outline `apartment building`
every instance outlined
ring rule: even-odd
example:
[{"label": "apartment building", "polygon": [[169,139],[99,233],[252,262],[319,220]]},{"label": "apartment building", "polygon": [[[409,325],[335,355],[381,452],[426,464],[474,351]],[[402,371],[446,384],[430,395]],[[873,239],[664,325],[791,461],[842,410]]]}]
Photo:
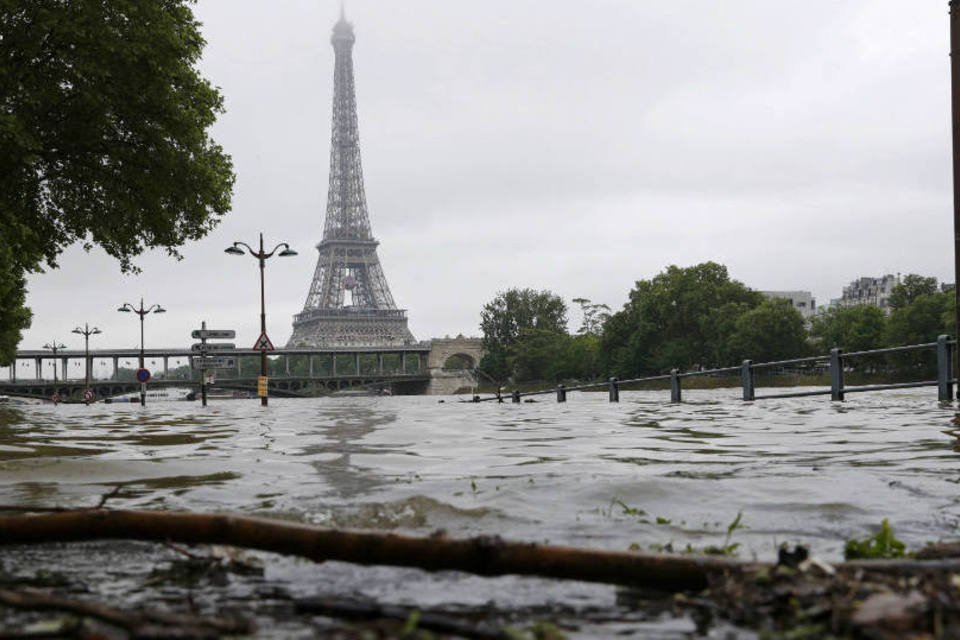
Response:
[{"label": "apartment building", "polygon": [[816,314],[816,302],[811,292],[807,291],[760,291],[761,294],[769,298],[787,299],[791,305],[799,311],[804,320],[808,320]]}]

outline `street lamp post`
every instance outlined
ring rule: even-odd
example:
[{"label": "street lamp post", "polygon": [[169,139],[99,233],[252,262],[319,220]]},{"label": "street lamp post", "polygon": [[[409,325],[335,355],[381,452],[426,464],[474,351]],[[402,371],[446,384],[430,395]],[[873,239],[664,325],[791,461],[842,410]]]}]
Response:
[{"label": "street lamp post", "polygon": [[[960,0],[949,0],[950,16],[950,49],[951,71],[951,96],[953,172],[953,189],[954,267],[955,334],[960,336]],[[960,346],[954,349],[957,362],[956,373],[960,376]]]},{"label": "street lamp post", "polygon": [[[277,245],[269,252],[265,252],[262,231],[259,235],[259,250],[257,251],[244,242],[234,242],[232,246],[227,248],[225,252],[231,255],[243,255],[244,251],[239,247],[244,247],[251,256],[258,260],[260,269],[261,335],[266,336],[265,296],[264,275],[265,261],[274,255],[279,248],[284,247],[277,256],[282,257],[296,256],[297,252],[291,249],[287,243],[281,243]],[[267,357],[266,350],[261,349],[261,369],[260,378],[265,382],[267,375]],[[265,388],[261,396],[261,406],[268,406],[268,398]]]},{"label": "street lamp post", "polygon": [[53,368],[55,389],[53,395],[53,400],[55,404],[59,401],[59,395],[57,387],[58,380],[57,377],[57,361],[56,357],[58,351],[66,348],[65,345],[54,340],[51,343],[43,345],[43,348],[52,351],[54,357]]},{"label": "street lamp post", "polygon": [[[147,308],[143,307],[145,306],[142,297],[138,308],[129,303],[125,303],[117,309],[120,312],[132,312],[138,314],[140,321],[140,341],[139,364],[139,369],[144,369],[144,317],[151,312],[156,313],[164,313],[167,311],[158,304],[154,304]],[[146,390],[146,383],[141,381],[140,392],[141,406],[145,406]]]},{"label": "street lamp post", "polygon": [[85,403],[89,405],[89,401],[87,397],[90,390],[91,368],[91,362],[89,356],[89,339],[90,335],[96,335],[102,333],[97,327],[90,328],[87,322],[83,328],[78,327],[73,330],[72,333],[83,335],[85,339],[84,361],[85,371]]}]

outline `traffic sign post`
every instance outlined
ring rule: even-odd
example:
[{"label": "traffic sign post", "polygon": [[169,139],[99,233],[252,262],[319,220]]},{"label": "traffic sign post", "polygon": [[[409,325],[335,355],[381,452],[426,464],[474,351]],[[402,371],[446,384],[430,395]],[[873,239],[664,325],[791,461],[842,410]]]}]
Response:
[{"label": "traffic sign post", "polygon": [[136,372],[136,378],[140,383],[140,387],[141,405],[145,406],[146,390],[146,383],[150,380],[151,376],[150,371],[145,368],[139,368]]},{"label": "traffic sign post", "polygon": [[199,352],[221,350],[234,350],[237,346],[232,343],[207,343],[204,341],[194,344],[190,347],[192,351]]},{"label": "traffic sign post", "polygon": [[265,331],[262,331],[252,350],[261,351],[261,374],[258,378],[258,394],[261,399],[262,406],[267,406],[268,390],[267,376],[266,353],[274,350],[274,346],[267,335]]},{"label": "traffic sign post", "polygon": [[194,339],[204,340],[217,339],[235,339],[235,330],[224,330],[202,329],[192,331],[191,336]]},{"label": "traffic sign post", "polygon": [[224,369],[235,368],[236,364],[236,358],[232,357],[219,356],[215,357],[210,357],[194,358],[194,366],[203,369]]},{"label": "traffic sign post", "polygon": [[208,343],[207,341],[213,339],[235,339],[235,330],[227,330],[207,329],[205,320],[203,321],[200,329],[191,332],[191,338],[200,340],[200,342],[192,345],[191,350],[198,353],[199,357],[192,359],[193,364],[201,369],[200,380],[202,406],[207,407],[207,370],[221,368],[232,368],[236,366],[236,358],[223,356],[208,357],[209,351],[220,351],[233,350],[237,347],[231,343]]}]

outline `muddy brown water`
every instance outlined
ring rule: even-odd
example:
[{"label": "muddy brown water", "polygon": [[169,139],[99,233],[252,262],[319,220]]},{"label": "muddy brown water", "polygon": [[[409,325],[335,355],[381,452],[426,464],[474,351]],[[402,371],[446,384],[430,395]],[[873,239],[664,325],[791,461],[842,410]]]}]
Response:
[{"label": "muddy brown water", "polygon": [[[214,401],[206,409],[196,403],[30,406],[0,408],[0,504],[33,507],[90,507],[119,484],[123,489],[108,505],[115,508],[238,512],[332,526],[388,530],[423,536],[442,528],[452,537],[494,533],[504,538],[610,549],[701,548],[728,542],[728,527],[740,513],[743,526],[729,534],[741,558],[771,560],[781,543],[803,543],[824,560],[839,560],[845,539],[873,532],[886,517],[909,547],[955,536],[960,518],[960,455],[954,435],[955,408],[938,405],[933,390],[916,390],[858,395],[841,404],[817,398],[741,403],[733,390],[689,391],[684,405],[667,404],[664,392],[623,392],[620,404],[608,403],[605,394],[570,393],[568,403],[474,404],[434,396],[297,400],[273,399],[266,409],[255,400]],[[615,634],[668,638],[698,636],[693,619],[633,610],[621,589],[599,585],[506,577],[493,579],[386,568],[360,568],[335,562],[323,565],[266,555],[265,583],[298,596],[345,593],[385,602],[449,610],[494,607],[525,620],[547,617],[565,623],[572,637],[603,637]],[[23,576],[44,566],[91,575],[114,552],[134,566],[157,562],[168,550],[105,542],[76,549],[0,549],[0,563]],[[107,594],[139,571],[131,568],[126,576],[100,576],[98,589]],[[237,579],[233,594],[254,588]],[[701,632],[723,638],[722,625]]]}]

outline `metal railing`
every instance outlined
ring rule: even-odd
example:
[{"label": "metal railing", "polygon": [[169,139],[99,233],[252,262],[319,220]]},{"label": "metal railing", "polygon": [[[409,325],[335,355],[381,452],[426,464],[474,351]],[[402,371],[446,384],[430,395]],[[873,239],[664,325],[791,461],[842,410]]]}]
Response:
[{"label": "metal railing", "polygon": [[[565,402],[570,391],[591,391],[607,389],[610,402],[619,402],[620,391],[623,386],[670,381],[671,402],[682,402],[683,389],[682,380],[692,378],[739,374],[743,400],[747,401],[827,395],[834,401],[843,401],[846,394],[850,393],[937,386],[939,402],[951,402],[954,398],[954,385],[958,382],[953,373],[953,355],[958,341],[942,334],[935,342],[872,350],[848,352],[835,348],[825,355],[757,363],[747,359],[739,366],[684,372],[674,369],[670,373],[622,380],[612,377],[605,381],[572,386],[561,384],[553,388],[527,392],[515,390],[506,397],[516,404],[528,397],[556,394],[557,402]],[[867,356],[923,351],[932,349],[936,352],[937,378],[933,380],[852,386],[845,386],[844,375],[848,359]],[[757,395],[756,376],[758,371],[797,365],[816,366],[828,369],[831,388]],[[490,397],[474,396],[474,402],[505,401],[505,397],[499,393]]]}]

